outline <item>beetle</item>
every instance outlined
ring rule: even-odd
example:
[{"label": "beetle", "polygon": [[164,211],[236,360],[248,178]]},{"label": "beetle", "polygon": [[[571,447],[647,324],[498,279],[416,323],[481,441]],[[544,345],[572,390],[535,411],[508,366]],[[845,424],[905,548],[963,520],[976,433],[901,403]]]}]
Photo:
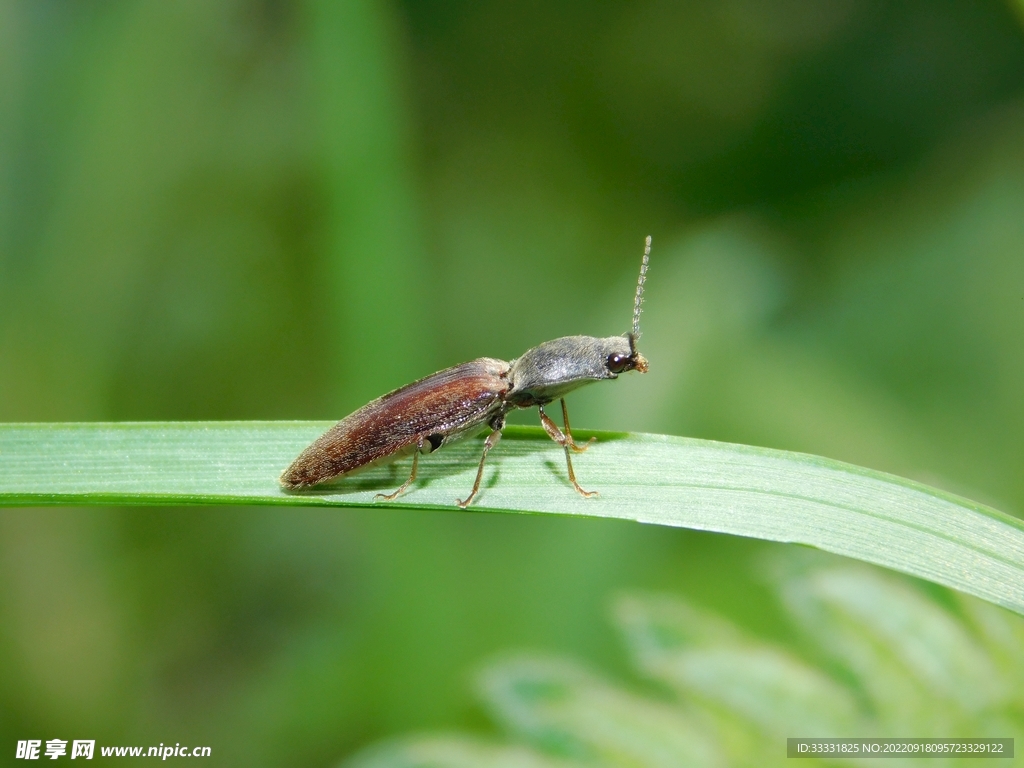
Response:
[{"label": "beetle", "polygon": [[[402,494],[416,479],[420,453],[430,453],[448,443],[489,429],[472,489],[466,500],[455,500],[459,507],[466,508],[478,493],[487,456],[500,439],[509,410],[537,406],[541,423],[550,438],[564,448],[569,478],[575,490],[585,497],[597,495],[578,485],[570,454],[584,452],[595,438],[580,446],[573,441],[564,395],[594,381],[613,379],[630,370],[646,373],[649,364],[636,348],[652,238],[647,236],[635,295],[631,333],[611,337],[569,336],[542,343],[511,362],[490,358],[481,358],[448,368],[388,393],[348,415],[306,448],[284,472],[279,481],[285,490],[301,490],[413,451],[411,474],[394,493],[374,496],[390,501]],[[564,426],[561,430],[543,409],[555,400],[560,400]]]}]

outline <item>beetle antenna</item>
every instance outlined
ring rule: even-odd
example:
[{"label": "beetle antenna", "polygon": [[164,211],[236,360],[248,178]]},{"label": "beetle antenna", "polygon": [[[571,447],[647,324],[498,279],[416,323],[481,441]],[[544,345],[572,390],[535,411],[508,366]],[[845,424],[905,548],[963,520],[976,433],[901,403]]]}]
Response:
[{"label": "beetle antenna", "polygon": [[648,235],[645,241],[645,248],[636,290],[634,305],[632,328],[632,334],[635,340],[640,338],[640,334],[639,322],[642,309],[644,285],[649,264],[649,260],[652,238]]}]

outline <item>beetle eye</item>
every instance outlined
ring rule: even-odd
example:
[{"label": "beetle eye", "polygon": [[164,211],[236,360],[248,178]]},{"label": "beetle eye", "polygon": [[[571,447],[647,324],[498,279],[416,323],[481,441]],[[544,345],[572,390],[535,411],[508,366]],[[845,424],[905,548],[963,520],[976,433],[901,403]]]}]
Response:
[{"label": "beetle eye", "polygon": [[631,362],[629,357],[616,354],[611,354],[607,359],[606,366],[610,372],[617,374],[623,372],[629,367]]}]

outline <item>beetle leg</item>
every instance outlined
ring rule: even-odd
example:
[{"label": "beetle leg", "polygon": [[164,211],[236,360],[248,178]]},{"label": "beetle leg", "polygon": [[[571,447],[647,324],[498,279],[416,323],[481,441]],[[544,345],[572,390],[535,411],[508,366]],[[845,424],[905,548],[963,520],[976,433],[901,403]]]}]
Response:
[{"label": "beetle leg", "polygon": [[561,398],[561,405],[563,416],[565,438],[567,438],[569,447],[575,452],[580,453],[585,452],[596,439],[596,437],[591,437],[585,444],[581,445],[576,444],[572,437],[566,403],[564,398]]},{"label": "beetle leg", "polygon": [[586,491],[578,484],[571,461],[571,446],[574,446],[571,439],[562,433],[557,426],[545,413],[542,406],[538,405],[539,414],[542,425],[551,439],[562,446],[564,450],[566,458],[569,478],[577,492],[586,497],[596,496],[597,492]]},{"label": "beetle leg", "polygon": [[411,474],[405,483],[394,492],[390,494],[377,493],[373,499],[383,499],[387,501],[392,501],[405,491],[416,479],[419,455],[424,445],[424,438],[419,438],[412,465]]},{"label": "beetle leg", "polygon": [[[456,498],[456,502],[459,507],[465,509],[470,504],[477,493],[481,482],[486,457],[488,453],[499,441],[501,437],[501,429],[500,427],[493,430],[489,435],[484,442],[484,449],[480,461],[477,474],[475,480],[471,493],[464,501]],[[503,428],[503,419],[501,425]]]}]

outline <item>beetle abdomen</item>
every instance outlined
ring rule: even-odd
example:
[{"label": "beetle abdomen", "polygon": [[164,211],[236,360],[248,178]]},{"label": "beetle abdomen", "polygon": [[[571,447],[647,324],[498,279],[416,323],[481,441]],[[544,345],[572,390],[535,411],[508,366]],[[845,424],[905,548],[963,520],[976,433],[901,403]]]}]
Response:
[{"label": "beetle abdomen", "polygon": [[434,447],[433,435],[448,435],[447,441],[478,429],[501,412],[509,385],[506,377],[509,367],[504,361],[488,358],[481,358],[436,373],[393,391],[369,403],[346,417],[306,448],[283,474],[280,481],[285,488],[296,489],[324,482],[418,445],[421,441]]}]

